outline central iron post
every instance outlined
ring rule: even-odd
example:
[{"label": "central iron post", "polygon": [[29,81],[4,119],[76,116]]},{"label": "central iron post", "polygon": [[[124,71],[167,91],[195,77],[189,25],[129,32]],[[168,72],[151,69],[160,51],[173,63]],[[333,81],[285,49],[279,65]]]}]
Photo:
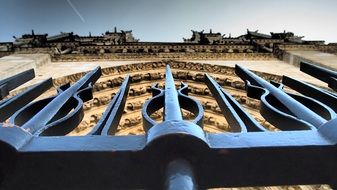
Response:
[{"label": "central iron post", "polygon": [[[187,89],[187,85],[182,83],[181,88],[177,91],[174,81],[173,75],[169,65],[166,65],[166,77],[164,90],[161,90],[156,87],[152,89],[156,91],[154,96],[145,103],[143,110],[143,117],[146,122],[145,131],[148,129],[146,136],[147,140],[147,147],[145,147],[159,156],[163,164],[161,165],[164,169],[162,182],[165,182],[159,187],[162,189],[175,190],[173,189],[192,190],[197,189],[197,184],[195,178],[194,168],[192,166],[192,162],[195,163],[195,156],[201,151],[209,151],[209,145],[202,127],[203,109],[200,103],[186,96]],[[163,107],[163,122],[158,123],[150,118],[150,115]],[[183,120],[182,108],[192,112],[196,115],[194,121],[189,121]],[[149,105],[156,108],[154,109],[150,109]]]},{"label": "central iron post", "polygon": [[164,116],[164,121],[175,120],[182,120],[182,116],[178,98],[178,93],[177,93],[173,77],[169,65],[166,66],[166,71],[165,90],[165,97]]},{"label": "central iron post", "polygon": [[170,190],[178,190],[176,189],[183,190],[196,190],[197,188],[195,179],[193,171],[191,165],[185,160],[180,159],[176,159],[176,160],[171,161],[168,165],[166,169],[166,174],[165,189]]},{"label": "central iron post", "polygon": [[[183,159],[176,159],[169,162],[166,169],[165,189],[170,190],[178,190],[176,189],[185,190],[193,190],[197,189],[192,168],[189,162]],[[178,95],[175,85],[173,76],[169,65],[166,65],[165,94],[164,115],[163,120],[166,121],[182,121],[183,119],[179,102]]]}]

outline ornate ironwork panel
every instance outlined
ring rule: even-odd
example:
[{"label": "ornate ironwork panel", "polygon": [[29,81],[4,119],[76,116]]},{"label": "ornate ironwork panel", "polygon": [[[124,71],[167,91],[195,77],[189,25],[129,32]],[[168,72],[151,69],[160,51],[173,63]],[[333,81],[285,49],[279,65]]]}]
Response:
[{"label": "ornate ironwork panel", "polygon": [[[152,87],[152,97],[144,103],[142,113],[145,135],[115,136],[119,121],[122,115],[129,89],[131,78],[127,76],[99,121],[86,136],[64,136],[76,128],[83,118],[83,103],[92,99],[92,87],[101,75],[100,67],[89,72],[76,83],[63,85],[57,88],[57,95],[36,101],[32,101],[52,86],[51,78],[30,88],[17,95],[0,101],[0,118],[2,123],[0,129],[0,189],[162,189],[201,189],[221,187],[233,187],[308,184],[328,184],[337,188],[336,174],[337,168],[336,146],[337,140],[337,121],[336,117],[337,103],[336,85],[337,77],[336,72],[305,63],[301,63],[301,70],[327,83],[332,90],[320,88],[284,75],[282,84],[266,81],[254,73],[236,64],[235,72],[246,83],[247,96],[260,100],[260,113],[269,122],[280,130],[270,131],[261,125],[227,92],[209,75],[205,73],[204,80],[229,124],[231,132],[213,134],[203,131],[204,110],[200,103],[188,95],[188,86],[183,82],[177,91],[170,67],[166,65],[166,76],[165,87],[161,90],[156,83]],[[0,81],[1,98],[5,97],[16,87],[34,77],[33,71],[28,71],[4,80]],[[151,114],[163,108],[163,121],[159,122],[151,118]],[[182,108],[191,112],[196,116],[191,120],[184,120],[182,116]],[[292,88],[294,93],[284,90],[284,85]]]}]

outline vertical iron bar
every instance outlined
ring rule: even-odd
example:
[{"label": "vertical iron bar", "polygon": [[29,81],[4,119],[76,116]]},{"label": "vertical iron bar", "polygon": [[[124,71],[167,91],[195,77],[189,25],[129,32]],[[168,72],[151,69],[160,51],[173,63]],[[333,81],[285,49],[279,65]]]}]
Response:
[{"label": "vertical iron bar", "polygon": [[194,175],[193,170],[190,164],[185,160],[180,159],[176,159],[176,160],[171,161],[168,165],[166,170],[165,189],[170,190],[196,190],[197,186]]},{"label": "vertical iron bar", "polygon": [[169,65],[166,66],[166,71],[165,90],[165,97],[164,116],[164,121],[173,120],[182,120],[182,115],[179,103],[178,96],[175,85],[171,70]]},{"label": "vertical iron bar", "polygon": [[35,77],[34,69],[30,69],[30,70],[25,71],[17,74],[8,78],[1,80],[0,81],[0,100],[7,96],[8,95],[10,91],[27,82]]},{"label": "vertical iron bar", "polygon": [[212,94],[212,95],[216,100],[227,121],[228,122],[232,132],[237,132],[258,131],[266,131],[266,129],[264,128],[254,119],[246,112],[244,110],[239,103],[218,84],[212,77],[207,74],[205,74],[205,82],[207,86],[210,90]]},{"label": "vertical iron bar", "polygon": [[241,78],[243,73],[248,77],[254,80],[262,87],[266,89],[277,99],[281,102],[295,115],[300,119],[304,119],[303,120],[308,122],[313,125],[313,126],[318,127],[327,122],[325,119],[297,101],[293,98],[280,89],[271,84],[255,74],[249,70],[242,67],[238,65],[236,65],[236,72]]},{"label": "vertical iron bar", "polygon": [[115,95],[104,112],[102,116],[93,129],[87,134],[90,135],[114,135],[116,132],[121,118],[124,110],[126,99],[127,96],[129,91],[131,81],[130,76],[126,76],[126,77],[119,90]]},{"label": "vertical iron bar", "polygon": [[333,78],[337,78],[337,72],[326,68],[311,64],[303,62],[301,62],[300,65],[300,71],[301,71],[314,77],[326,83],[329,83],[332,77]]},{"label": "vertical iron bar", "polygon": [[58,95],[48,104],[41,110],[32,118],[23,125],[22,128],[27,129],[33,134],[37,131],[44,127],[57,113],[68,100],[78,91],[83,87],[89,84],[90,83],[94,83],[100,77],[101,73],[101,69],[102,68],[98,67],[93,70],[89,72],[84,76],[77,82],[70,87],[69,88]]},{"label": "vertical iron bar", "polygon": [[51,78],[48,79],[42,82],[31,87],[24,91],[9,99],[1,101],[0,104],[0,122],[3,122],[10,117],[17,111],[39,96],[44,92],[53,86],[53,83]]},{"label": "vertical iron bar", "polygon": [[330,107],[331,108],[337,113],[337,94],[331,93],[333,92],[326,91],[322,89],[305,82],[297,80],[287,76],[283,76],[282,81],[282,83],[302,94],[304,95],[315,99]]}]

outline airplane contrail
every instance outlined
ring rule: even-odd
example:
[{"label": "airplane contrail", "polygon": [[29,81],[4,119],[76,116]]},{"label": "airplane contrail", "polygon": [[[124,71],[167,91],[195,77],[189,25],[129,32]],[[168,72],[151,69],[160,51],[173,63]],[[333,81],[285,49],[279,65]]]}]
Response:
[{"label": "airplane contrail", "polygon": [[85,22],[85,20],[75,6],[71,1],[72,0],[67,0],[68,3],[74,11],[79,17],[84,24]]}]

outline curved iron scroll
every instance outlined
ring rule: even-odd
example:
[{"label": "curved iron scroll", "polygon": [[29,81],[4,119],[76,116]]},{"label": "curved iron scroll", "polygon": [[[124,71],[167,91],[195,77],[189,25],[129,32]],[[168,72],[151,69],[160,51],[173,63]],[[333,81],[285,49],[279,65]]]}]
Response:
[{"label": "curved iron scroll", "polygon": [[230,127],[233,132],[237,132],[258,131],[265,131],[267,130],[263,127],[245,111],[239,103],[230,95],[213,79],[207,74],[205,76],[205,81],[212,94],[216,100],[220,108],[228,122]]},{"label": "curved iron scroll", "polygon": [[[307,123],[308,128],[312,128],[312,126],[317,128],[327,122],[325,119],[308,108],[283,91],[279,88],[267,82],[252,72],[237,65],[236,64],[235,71],[238,76],[245,81],[249,81],[248,85],[252,84],[252,85],[260,87],[264,89],[265,91],[261,97],[261,100],[266,107],[262,107],[261,111],[263,115],[268,115],[268,111],[272,111],[276,112],[281,115],[285,117],[281,119],[289,118],[293,118],[299,122],[303,122]],[[272,106],[268,101],[273,101],[278,106]],[[263,108],[270,108],[265,111]],[[281,120],[276,122],[281,122]]]},{"label": "curved iron scroll", "polygon": [[142,111],[143,121],[143,127],[146,132],[153,126],[159,124],[149,116],[161,108],[164,108],[164,112],[163,121],[174,120],[183,120],[182,117],[181,108],[185,109],[193,113],[195,117],[192,122],[203,128],[203,115],[204,111],[200,103],[193,99],[187,96],[188,88],[187,84],[181,83],[181,87],[177,92],[175,85],[172,73],[168,64],[166,67],[166,71],[165,90],[158,89],[158,84],[153,85],[152,88],[153,97],[144,103]]}]

